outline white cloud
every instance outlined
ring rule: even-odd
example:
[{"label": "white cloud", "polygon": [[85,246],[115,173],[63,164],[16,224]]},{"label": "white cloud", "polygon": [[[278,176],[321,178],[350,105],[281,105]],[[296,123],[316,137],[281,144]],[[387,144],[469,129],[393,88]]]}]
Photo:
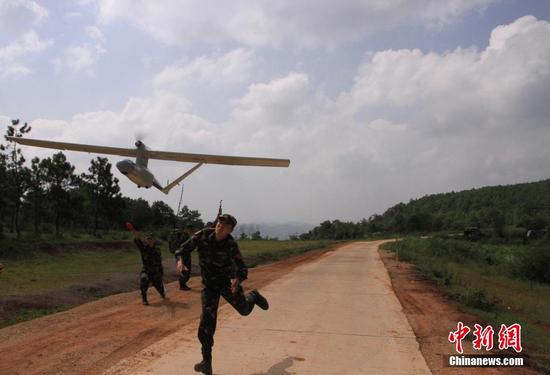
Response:
[{"label": "white cloud", "polygon": [[[230,119],[220,123],[213,123],[193,113],[189,102],[181,93],[158,90],[151,97],[130,99],[121,112],[97,112],[82,114],[63,124],[42,120],[33,122],[34,136],[77,142],[118,146],[130,145],[132,134],[146,134],[145,143],[151,148],[186,152],[277,157],[289,157],[291,161],[290,169],[248,168],[206,166],[191,176],[185,194],[186,202],[206,213],[215,211],[217,199],[224,199],[227,209],[245,221],[259,220],[266,216],[273,220],[317,221],[323,219],[358,219],[383,210],[392,204],[425,194],[492,184],[512,183],[546,178],[550,152],[550,134],[548,130],[550,81],[550,24],[530,16],[494,29],[489,46],[485,50],[461,49],[439,54],[416,50],[382,51],[371,56],[358,68],[354,84],[335,98],[328,97],[316,88],[307,74],[294,72],[267,82],[251,84],[244,95],[233,101]],[[150,165],[161,181],[175,177],[187,168],[182,164],[151,161]],[[160,192],[137,190],[129,183],[123,182],[123,193],[155,200],[166,199]],[[85,154],[79,162],[83,170],[87,167],[91,156]],[[173,206],[177,204],[177,193],[166,198]]]},{"label": "white cloud", "polygon": [[73,11],[69,11],[64,13],[64,18],[69,19],[81,17],[83,15],[79,12]]},{"label": "white cloud", "polygon": [[[468,129],[494,129],[512,126],[511,121],[518,121],[522,118],[550,114],[545,105],[541,105],[541,99],[550,95],[550,46],[546,41],[550,36],[550,23],[526,16],[509,25],[501,26],[493,31],[490,43],[486,50],[480,52],[474,49],[460,49],[442,54],[429,53],[425,54],[418,50],[385,51],[374,54],[371,60],[361,66],[349,95],[342,96],[341,100],[351,103],[355,110],[372,111],[386,109],[403,111],[407,115],[408,121],[415,122],[415,129],[430,132],[462,132]],[[540,126],[540,123],[532,122],[528,126]]]},{"label": "white cloud", "polygon": [[96,26],[89,26],[85,28],[86,34],[92,39],[97,40],[101,42],[105,42],[105,39],[104,35],[100,29]]},{"label": "white cloud", "polygon": [[[282,128],[290,128],[294,125],[300,125],[295,123],[296,117],[301,121],[306,119],[299,115],[303,109],[302,105],[310,100],[311,90],[309,79],[307,75],[303,73],[290,73],[286,77],[275,79],[268,83],[264,83],[254,84],[249,87],[247,94],[240,99],[234,102],[234,108],[232,113],[232,117],[236,123],[243,124],[247,124],[251,127],[251,131],[265,127],[281,129]],[[304,113],[306,116],[310,113]]]},{"label": "white cloud", "polygon": [[95,2],[95,0],[72,0],[77,6],[84,7],[88,6],[90,4]]},{"label": "white cloud", "polygon": [[104,35],[98,27],[94,26],[87,26],[84,30],[87,35],[94,43],[85,43],[78,45],[74,45],[66,48],[61,56],[57,57],[52,61],[57,72],[60,72],[67,69],[74,73],[85,72],[89,74],[93,74],[93,67],[101,57],[101,56],[107,52],[103,45],[105,41]]},{"label": "white cloud", "polygon": [[48,11],[34,1],[24,0],[2,0],[0,3],[0,35],[12,38],[17,37],[35,27],[46,17],[48,16]]},{"label": "white cloud", "polygon": [[100,44],[91,45],[87,43],[66,48],[62,56],[53,60],[54,68],[59,72],[68,69],[74,73],[85,72],[93,74],[92,67],[106,51]]},{"label": "white cloud", "polygon": [[385,51],[377,53],[359,68],[353,88],[339,98],[341,105],[350,107],[360,121],[367,121],[376,115],[392,122],[405,121],[411,142],[394,149],[399,140],[388,145],[395,155],[407,155],[401,162],[388,154],[386,159],[420,185],[427,180],[433,183],[429,191],[518,181],[547,177],[541,166],[550,161],[548,122],[550,111],[546,103],[550,97],[550,46],[547,42],[550,37],[550,24],[527,15],[510,24],[497,27],[492,33],[489,46],[483,51],[472,49],[458,49],[444,54],[424,53],[418,50]]},{"label": "white cloud", "polygon": [[439,0],[349,0],[345,1],[321,0],[315,2],[286,0],[274,2],[256,2],[241,0],[226,2],[195,0],[183,2],[176,0],[152,1],[108,0],[97,0],[99,4],[101,22],[109,22],[119,19],[125,20],[161,41],[168,44],[183,44],[198,41],[216,42],[221,41],[235,41],[250,46],[293,44],[300,46],[333,46],[337,43],[358,40],[379,31],[390,30],[402,25],[419,25],[428,26],[448,24],[467,12],[483,9],[494,0],[443,1]]},{"label": "white cloud", "polygon": [[63,71],[68,70],[74,73],[79,73],[84,72],[93,76],[94,72],[93,67],[107,51],[104,47],[105,37],[102,31],[96,26],[86,26],[84,30],[90,41],[77,45],[73,45],[65,48],[62,53],[62,54],[52,60],[55,69],[58,73]]},{"label": "white cloud", "polygon": [[23,56],[40,52],[49,47],[53,43],[50,41],[42,41],[34,31],[30,31],[6,46],[0,48],[0,79],[4,79],[11,76],[30,74],[32,72],[28,65],[21,62],[20,61]]},{"label": "white cloud", "polygon": [[242,83],[248,80],[255,64],[254,51],[242,48],[239,48],[228,52],[222,56],[218,57],[199,57],[189,62],[185,62],[181,64],[168,66],[162,71],[156,75],[153,81],[155,87],[159,89],[180,90],[184,90],[197,85],[216,87],[225,84],[233,84]]},{"label": "white cloud", "polygon": [[48,16],[48,11],[33,1],[25,0],[13,0],[11,1],[0,1],[0,40],[9,41],[4,46],[0,45],[0,79],[4,79],[7,77],[30,74],[32,70],[27,62],[23,62],[22,58],[43,51],[53,43],[50,41],[42,41],[34,29],[44,18]]}]

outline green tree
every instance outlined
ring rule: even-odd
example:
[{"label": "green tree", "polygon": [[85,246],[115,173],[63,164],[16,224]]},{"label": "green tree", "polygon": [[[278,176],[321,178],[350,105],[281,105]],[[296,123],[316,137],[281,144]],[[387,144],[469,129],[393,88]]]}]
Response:
[{"label": "green tree", "polygon": [[119,180],[113,176],[111,169],[112,165],[109,163],[107,158],[98,157],[94,160],[91,160],[91,165],[88,170],[90,173],[82,173],[81,178],[86,189],[90,193],[93,222],[93,234],[97,237],[101,219],[106,222],[111,217],[110,213],[117,208],[118,204],[115,204],[120,196],[120,189],[118,184]]},{"label": "green tree", "polygon": [[192,210],[186,205],[184,205],[178,214],[178,219],[185,225],[190,225],[194,228],[203,228],[205,224],[204,223],[198,210]]},{"label": "green tree", "polygon": [[152,218],[151,209],[149,203],[145,200],[141,198],[133,199],[125,197],[124,202],[125,209],[123,215],[126,220],[130,220],[136,228],[144,228],[152,224]]},{"label": "green tree", "polygon": [[176,217],[172,208],[165,203],[161,201],[156,201],[151,205],[152,221],[153,226],[166,226],[164,225],[175,226]]},{"label": "green tree", "polygon": [[7,179],[7,157],[3,150],[5,150],[3,145],[0,145],[0,238],[3,234],[4,224],[4,219],[7,215],[7,205],[6,198],[8,186]]},{"label": "green tree", "polygon": [[496,209],[492,209],[489,213],[491,225],[496,234],[500,237],[504,237],[504,228],[506,223],[505,219],[505,215],[500,210]]},{"label": "green tree", "polygon": [[34,231],[35,235],[39,235],[39,228],[42,216],[44,212],[44,199],[46,194],[45,190],[46,180],[46,171],[41,164],[39,157],[34,157],[31,162],[31,166],[29,176],[29,187],[26,199],[31,208]]},{"label": "green tree", "polygon": [[[7,197],[8,205],[11,209],[11,231],[17,233],[18,239],[21,235],[20,220],[21,209],[24,196],[28,188],[30,170],[24,166],[25,160],[20,149],[14,141],[13,144],[9,147],[2,146],[2,152],[10,153],[5,156],[6,168],[6,181],[5,192]],[[7,127],[6,137],[6,141],[8,136],[20,138],[31,131],[31,127],[26,123],[21,127],[19,127],[19,119],[11,120],[11,125]],[[9,150],[11,147],[13,151]]]},{"label": "green tree", "polygon": [[48,199],[51,202],[54,214],[55,230],[55,234],[59,237],[60,231],[61,218],[69,219],[71,215],[70,197],[69,190],[73,189],[78,184],[78,178],[74,174],[75,167],[68,162],[65,155],[61,152],[55,154],[50,158],[43,159],[40,164],[40,167],[45,169],[46,173],[46,191]]},{"label": "green tree", "polygon": [[258,230],[253,233],[252,232],[251,239],[252,240],[262,240],[261,232]]}]

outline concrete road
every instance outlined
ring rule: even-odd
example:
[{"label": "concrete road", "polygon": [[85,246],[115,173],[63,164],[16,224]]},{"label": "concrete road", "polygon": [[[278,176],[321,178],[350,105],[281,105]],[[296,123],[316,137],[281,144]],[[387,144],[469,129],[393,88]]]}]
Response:
[{"label": "concrete road", "polygon": [[[214,374],[223,375],[338,374],[430,374],[413,332],[392,289],[390,280],[376,250],[380,242],[358,242],[343,247],[297,269],[267,286],[261,291],[269,300],[271,307],[267,312],[257,308],[248,317],[242,317],[227,304],[220,308],[213,357]],[[107,371],[108,374],[193,374],[193,364],[200,360],[200,345],[196,337],[197,321],[142,352]]]}]

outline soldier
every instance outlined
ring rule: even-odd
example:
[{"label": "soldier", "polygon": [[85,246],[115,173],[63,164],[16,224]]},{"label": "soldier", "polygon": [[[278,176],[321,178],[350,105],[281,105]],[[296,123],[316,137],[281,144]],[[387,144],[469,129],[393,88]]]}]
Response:
[{"label": "soldier", "polygon": [[247,279],[248,273],[237,244],[230,234],[238,222],[232,215],[224,214],[218,218],[215,228],[206,228],[196,233],[176,251],[175,255],[178,259],[177,266],[178,270],[184,270],[183,257],[185,253],[189,253],[198,247],[199,261],[203,285],[202,298],[202,311],[198,333],[198,338],[201,343],[203,360],[195,365],[194,370],[206,374],[212,374],[212,347],[214,343],[213,339],[216,327],[218,303],[221,295],[228,302],[242,315],[249,315],[255,304],[266,311],[269,307],[268,302],[256,289],[245,295],[241,282]]},{"label": "soldier", "polygon": [[[170,252],[175,253],[176,250],[194,234],[192,225],[186,225],[183,231],[176,229],[171,234],[169,241],[169,248]],[[189,280],[191,272],[191,253],[186,253],[183,258],[183,262],[188,271],[179,272],[179,279],[178,277],[180,291],[181,290],[187,291],[191,289],[187,284]]]},{"label": "soldier", "polygon": [[143,305],[149,305],[147,297],[147,290],[152,283],[153,285],[163,299],[166,297],[163,282],[163,270],[161,252],[151,232],[145,236],[145,241],[142,241],[139,236],[139,232],[134,229],[131,223],[127,223],[127,227],[131,230],[134,236],[134,241],[140,252],[142,260],[142,269],[140,275],[140,287]]}]

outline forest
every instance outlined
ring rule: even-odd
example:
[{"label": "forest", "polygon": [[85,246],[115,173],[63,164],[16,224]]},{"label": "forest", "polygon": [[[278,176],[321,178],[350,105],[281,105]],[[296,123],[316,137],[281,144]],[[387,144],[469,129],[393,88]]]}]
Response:
[{"label": "forest", "polygon": [[[0,237],[10,233],[20,238],[23,233],[38,236],[49,233],[60,237],[65,232],[83,232],[98,236],[103,232],[111,230],[123,230],[123,223],[128,220],[133,222],[137,228],[174,228],[178,219],[199,228],[204,225],[199,212],[185,206],[176,214],[172,208],[162,201],[149,202],[141,198],[135,199],[125,197],[120,193],[119,180],[113,176],[112,167],[107,158],[97,157],[91,161],[87,173],[75,174],[75,166],[70,163],[62,152],[58,152],[49,157],[42,159],[36,157],[28,162],[20,149],[13,142],[0,143]],[[6,136],[23,137],[32,130],[27,123],[21,125],[18,120],[12,120],[11,125],[7,127]]]}]

